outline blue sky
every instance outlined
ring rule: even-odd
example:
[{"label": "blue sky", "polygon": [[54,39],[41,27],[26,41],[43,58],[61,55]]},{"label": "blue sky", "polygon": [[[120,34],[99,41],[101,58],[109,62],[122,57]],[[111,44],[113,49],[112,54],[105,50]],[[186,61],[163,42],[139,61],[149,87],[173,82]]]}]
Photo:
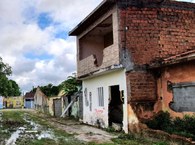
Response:
[{"label": "blue sky", "polygon": [[10,78],[16,81],[20,86],[23,92],[30,91],[34,85],[34,87],[52,83],[56,85],[63,81],[70,75],[76,71],[76,46],[75,37],[68,37],[68,32],[74,27],[94,9],[102,0],[39,0],[0,0],[0,33],[4,35],[0,35],[0,56],[4,59],[2,60],[12,66],[13,73]]},{"label": "blue sky", "polygon": [[54,25],[54,21],[53,20],[50,16],[49,13],[40,13],[38,16],[38,26],[42,29],[44,29],[52,25]]}]

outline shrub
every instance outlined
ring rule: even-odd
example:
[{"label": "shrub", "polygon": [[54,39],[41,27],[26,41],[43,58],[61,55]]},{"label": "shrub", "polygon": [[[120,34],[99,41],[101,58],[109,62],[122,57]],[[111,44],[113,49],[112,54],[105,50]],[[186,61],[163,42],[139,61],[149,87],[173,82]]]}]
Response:
[{"label": "shrub", "polygon": [[175,134],[191,138],[194,140],[195,140],[195,116],[189,116],[187,115],[182,118],[176,117],[178,118],[173,119],[171,118],[169,113],[167,112],[160,112],[151,120],[146,122],[149,128],[160,130],[162,130],[172,134]]},{"label": "shrub", "polygon": [[176,118],[173,120],[174,128],[174,133],[180,135],[187,137],[189,137],[193,139],[194,141],[195,139],[195,116],[186,116],[188,115],[184,116],[183,118]]},{"label": "shrub", "polygon": [[146,124],[147,124],[149,128],[160,130],[163,130],[169,132],[171,131],[172,127],[173,123],[172,125],[172,120],[169,113],[167,112],[160,112],[153,118],[155,119],[146,122]]}]

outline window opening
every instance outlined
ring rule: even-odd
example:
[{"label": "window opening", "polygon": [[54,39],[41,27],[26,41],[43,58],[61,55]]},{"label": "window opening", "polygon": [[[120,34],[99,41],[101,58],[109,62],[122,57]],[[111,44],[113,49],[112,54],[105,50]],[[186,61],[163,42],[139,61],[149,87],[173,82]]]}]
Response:
[{"label": "window opening", "polygon": [[99,87],[98,90],[98,98],[99,106],[103,107],[104,105],[104,96],[103,87]]}]

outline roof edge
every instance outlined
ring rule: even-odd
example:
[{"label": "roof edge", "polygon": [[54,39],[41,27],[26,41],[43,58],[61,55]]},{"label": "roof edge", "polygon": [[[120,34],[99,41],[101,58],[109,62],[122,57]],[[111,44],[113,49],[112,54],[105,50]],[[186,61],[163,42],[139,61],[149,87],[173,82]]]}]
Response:
[{"label": "roof edge", "polygon": [[70,31],[69,30],[69,34],[68,32],[69,36],[76,36],[78,32],[77,32],[80,27],[86,24],[84,23],[88,23],[87,22],[94,14],[98,12],[99,9],[104,7],[105,5],[109,3],[110,4],[114,4],[115,2],[115,0],[103,0],[92,12],[88,15],[75,27]]},{"label": "roof edge", "polygon": [[194,61],[195,59],[195,50],[193,50],[183,53],[179,54],[166,58],[165,58],[159,63],[160,62],[155,62],[148,67],[152,69],[154,68],[157,68],[171,65],[181,63],[192,61]]}]

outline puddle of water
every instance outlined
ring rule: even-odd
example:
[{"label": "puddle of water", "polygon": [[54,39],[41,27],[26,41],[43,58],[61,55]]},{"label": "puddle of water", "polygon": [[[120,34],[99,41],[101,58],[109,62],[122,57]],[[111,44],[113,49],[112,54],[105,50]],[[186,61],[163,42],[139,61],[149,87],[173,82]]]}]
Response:
[{"label": "puddle of water", "polygon": [[48,131],[42,131],[40,135],[38,136],[38,140],[42,139],[43,138],[55,139],[55,137],[53,133],[54,132]]},{"label": "puddle of water", "polygon": [[31,127],[32,125],[32,130],[35,131],[39,130],[41,127],[42,126],[30,120],[28,120],[26,115],[25,114],[24,119],[25,121],[30,124]]},{"label": "puddle of water", "polygon": [[11,137],[7,140],[6,141],[6,145],[15,145],[17,140],[17,139],[22,138],[31,139],[35,139],[35,138],[39,140],[43,138],[47,138],[52,139],[56,141],[57,141],[55,136],[52,130],[48,129],[49,130],[44,130],[42,126],[41,125],[34,122],[29,119],[31,118],[27,118],[27,117],[25,114],[24,119],[25,121],[31,125],[26,125],[22,127],[20,127],[15,131],[12,133]]},{"label": "puddle of water", "polygon": [[25,131],[25,133],[38,133],[38,131],[34,130],[29,130]]}]

